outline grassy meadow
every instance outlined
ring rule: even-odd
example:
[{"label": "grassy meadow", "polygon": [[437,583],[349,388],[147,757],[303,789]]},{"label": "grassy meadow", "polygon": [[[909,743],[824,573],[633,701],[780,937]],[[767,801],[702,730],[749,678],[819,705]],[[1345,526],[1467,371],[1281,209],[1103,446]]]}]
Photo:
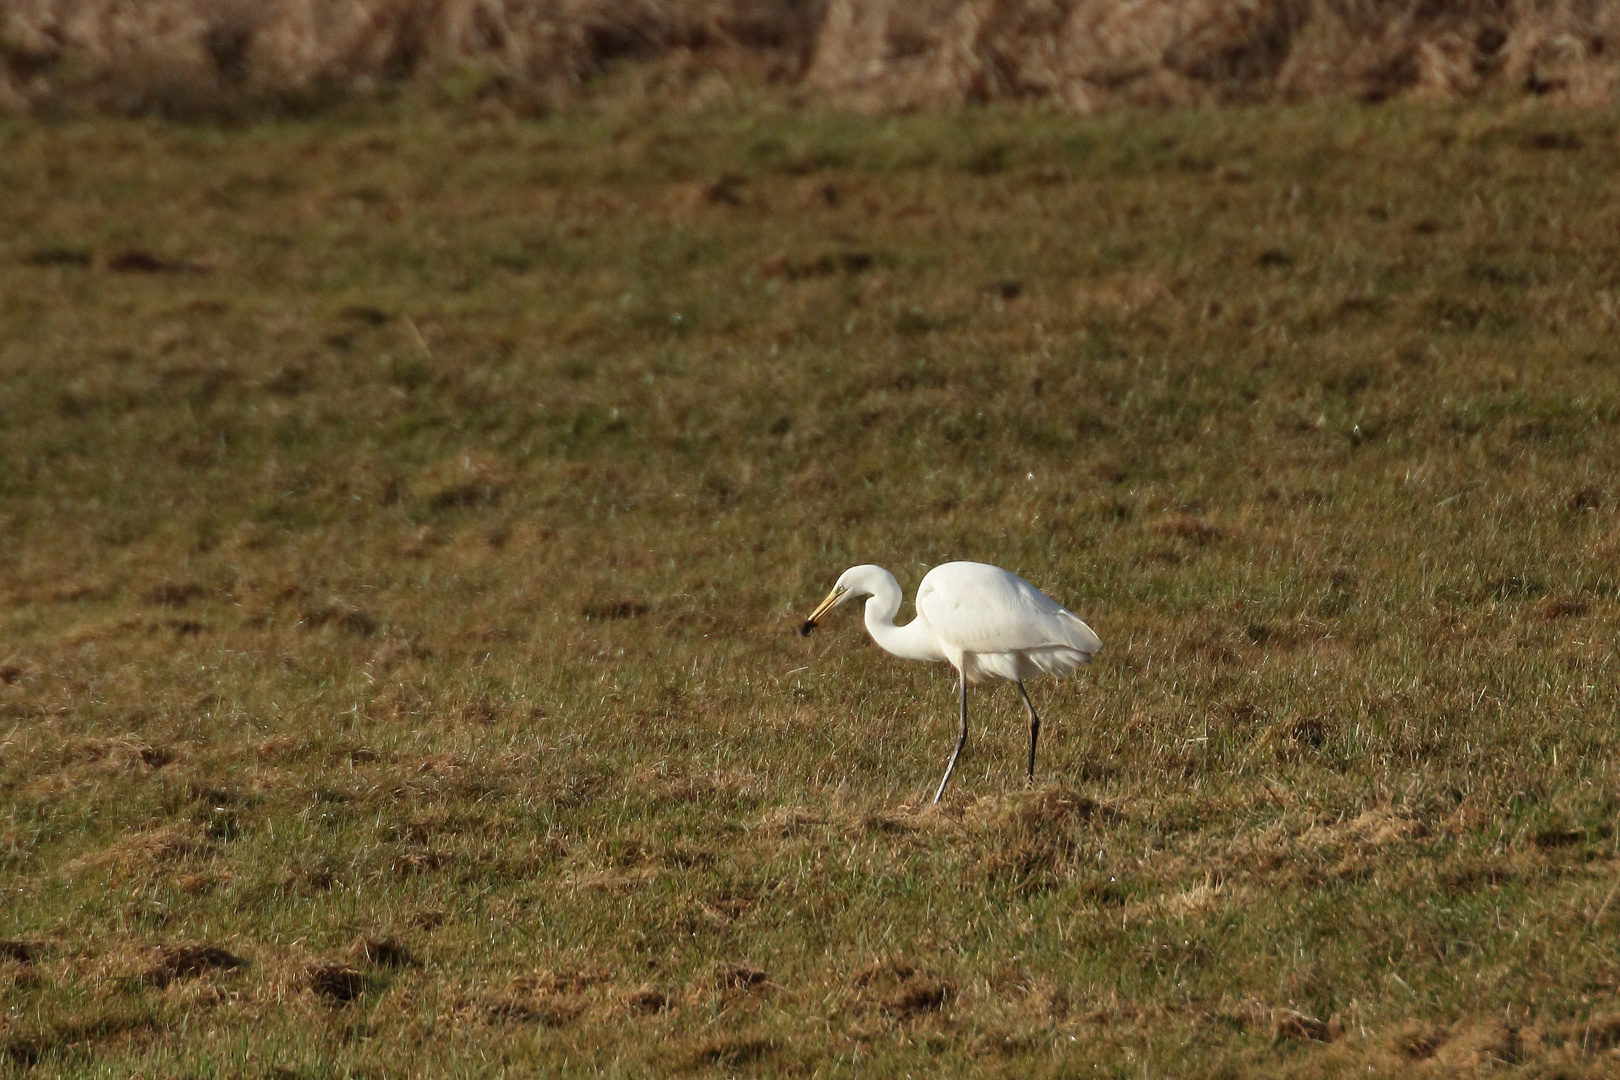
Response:
[{"label": "grassy meadow", "polygon": [[[1011,109],[873,119],[764,102],[668,112],[640,103],[542,119],[405,106],[225,127],[103,120],[0,124],[0,1045],[0,1073],[41,1077],[528,1075],[1611,1076],[1620,1070],[1620,789],[1615,648],[1620,601],[1620,117],[1515,104],[1315,106],[1081,118]],[[1023,786],[1024,716],[1011,687],[975,691],[973,735],[944,804],[927,805],[954,738],[953,673],[886,657],[845,609],[807,640],[793,630],[848,564],[884,563],[911,594],[926,567],[955,558],[1003,564],[1070,605],[1108,644],[1073,680],[1030,685],[1046,722],[1035,788]]]}]

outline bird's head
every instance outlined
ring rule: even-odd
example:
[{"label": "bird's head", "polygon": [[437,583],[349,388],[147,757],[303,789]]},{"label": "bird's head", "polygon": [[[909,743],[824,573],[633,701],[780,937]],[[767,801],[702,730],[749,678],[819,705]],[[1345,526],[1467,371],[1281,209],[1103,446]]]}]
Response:
[{"label": "bird's head", "polygon": [[802,636],[808,636],[828,612],[846,601],[872,595],[875,589],[868,583],[873,571],[882,574],[881,569],[874,566],[863,565],[850,568],[841,575],[831,591],[798,629]]}]

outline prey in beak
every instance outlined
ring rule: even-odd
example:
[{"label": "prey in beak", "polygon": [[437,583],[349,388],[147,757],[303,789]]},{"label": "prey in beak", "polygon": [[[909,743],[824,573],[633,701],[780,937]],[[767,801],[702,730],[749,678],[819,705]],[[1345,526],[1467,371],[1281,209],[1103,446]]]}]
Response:
[{"label": "prey in beak", "polygon": [[841,585],[835,587],[817,607],[800,627],[799,632],[801,636],[808,636],[817,626],[820,620],[828,611],[839,603],[849,590]]}]

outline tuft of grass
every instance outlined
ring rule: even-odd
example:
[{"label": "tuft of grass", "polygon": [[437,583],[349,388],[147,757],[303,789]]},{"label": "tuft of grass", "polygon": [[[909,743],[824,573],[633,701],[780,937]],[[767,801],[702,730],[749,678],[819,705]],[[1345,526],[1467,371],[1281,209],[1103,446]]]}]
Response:
[{"label": "tuft of grass", "polygon": [[[29,1075],[309,1072],[1063,1075],[1093,1064],[1124,1075],[1604,1074],[1615,1044],[1620,797],[1614,733],[1620,298],[1615,118],[1532,107],[1338,103],[1092,118],[990,109],[874,120],[808,108],[609,109],[541,120],[428,111],[207,127],[102,120],[0,128],[0,939],[1,1059]],[[1108,645],[1081,677],[1031,687],[1047,723],[1035,788],[1022,789],[1023,711],[1007,688],[974,691],[973,736],[949,798],[925,805],[954,735],[950,673],[884,656],[849,616],[807,640],[792,631],[844,566],[876,560],[913,588],[927,566],[963,557],[1007,565],[1075,608]]]}]

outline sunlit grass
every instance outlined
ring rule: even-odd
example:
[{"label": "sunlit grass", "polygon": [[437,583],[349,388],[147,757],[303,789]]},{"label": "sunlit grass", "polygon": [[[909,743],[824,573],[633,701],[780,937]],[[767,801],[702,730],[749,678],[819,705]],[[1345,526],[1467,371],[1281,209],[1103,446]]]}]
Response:
[{"label": "sunlit grass", "polygon": [[[876,120],[762,108],[653,117],[620,109],[530,124],[434,113],[217,129],[119,123],[0,128],[0,791],[5,1060],[33,1073],[544,1072],[1141,1074],[1602,1073],[1613,1064],[1617,847],[1613,671],[1620,394],[1620,149],[1612,116],[1342,106],[1096,119],[996,112]],[[846,616],[807,643],[791,631],[847,564],[879,561],[912,589],[927,566],[956,557],[999,562],[1070,604],[1108,645],[1074,681],[1031,687],[1047,721],[1037,791],[1022,791],[1023,712],[1006,687],[976,693],[974,735],[944,807],[923,808],[952,739],[951,673],[886,658]]]}]

